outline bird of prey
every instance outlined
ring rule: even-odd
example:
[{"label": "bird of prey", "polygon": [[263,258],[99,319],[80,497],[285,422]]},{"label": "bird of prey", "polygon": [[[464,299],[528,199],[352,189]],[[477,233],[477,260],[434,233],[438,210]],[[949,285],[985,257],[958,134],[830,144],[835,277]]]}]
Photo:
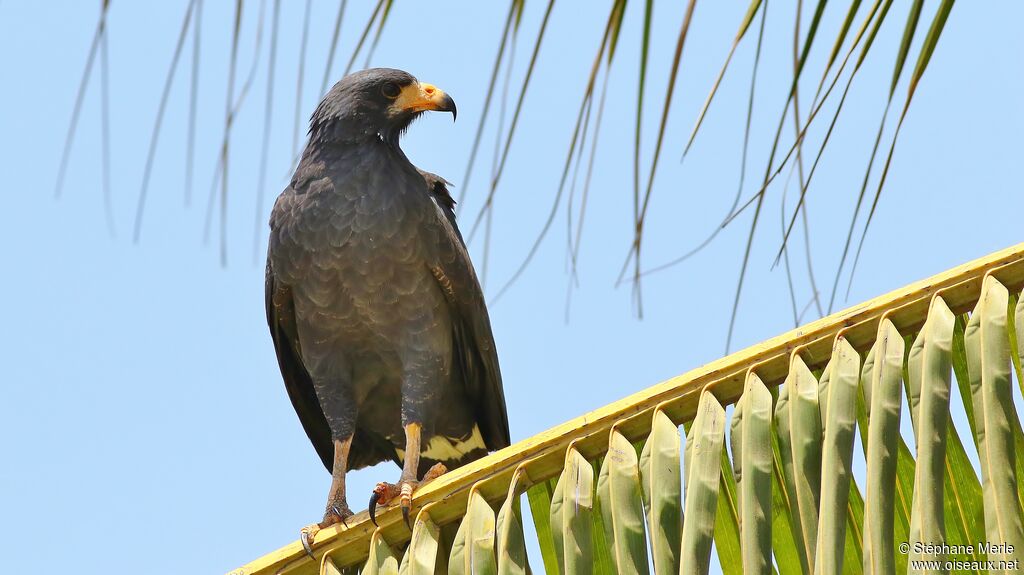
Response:
[{"label": "bird of prey", "polygon": [[426,111],[457,112],[451,96],[399,69],[368,69],[344,77],[327,94],[311,117],[308,142],[292,179],[273,207],[266,273],[266,307],[269,326],[287,392],[307,435],[333,478],[323,520],[303,529],[302,542],[309,552],[317,530],[351,517],[345,489],[345,472],[391,459],[403,467],[398,484],[379,483],[370,498],[371,518],[376,505],[399,499],[407,524],[412,492],[419,482],[509,445],[510,439],[498,360],[484,298],[455,218],[454,203],[443,178],[414,167],[400,147],[401,136],[413,120]]}]

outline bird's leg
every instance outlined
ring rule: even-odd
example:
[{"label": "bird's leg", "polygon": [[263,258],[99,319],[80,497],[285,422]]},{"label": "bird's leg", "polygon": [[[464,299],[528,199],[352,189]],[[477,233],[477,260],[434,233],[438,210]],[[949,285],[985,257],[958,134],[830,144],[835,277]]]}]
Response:
[{"label": "bird's leg", "polygon": [[375,508],[377,504],[385,505],[399,496],[405,522],[409,524],[409,510],[411,506],[411,495],[417,483],[416,473],[419,463],[422,425],[418,423],[409,423],[404,426],[406,441],[403,469],[399,482],[395,484],[383,482],[378,483],[371,496],[369,507],[371,519],[376,525],[375,516]]},{"label": "bird's leg", "polygon": [[300,539],[307,553],[313,558],[312,545],[316,534],[319,530],[340,522],[344,524],[347,519],[353,515],[347,503],[345,478],[347,469],[347,462],[352,440],[352,435],[342,440],[334,440],[334,456],[332,468],[332,480],[323,521],[304,527],[301,531]]},{"label": "bird's leg", "polygon": [[409,513],[410,514],[412,494],[418,486],[439,476],[448,471],[442,463],[437,463],[427,471],[421,481],[417,479],[417,471],[419,467],[421,439],[421,425],[415,422],[405,425],[406,443],[405,458],[401,477],[397,485],[384,482],[378,483],[371,496],[369,508],[371,519],[376,526],[375,509],[377,504],[385,505],[398,497],[406,525],[410,525]]}]

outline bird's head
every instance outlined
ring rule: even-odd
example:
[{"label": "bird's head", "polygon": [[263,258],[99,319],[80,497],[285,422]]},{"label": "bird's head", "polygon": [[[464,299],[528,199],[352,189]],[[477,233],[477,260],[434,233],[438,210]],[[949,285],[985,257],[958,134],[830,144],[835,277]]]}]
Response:
[{"label": "bird's head", "polygon": [[368,137],[377,137],[386,142],[397,147],[399,137],[414,119],[426,111],[442,111],[451,112],[454,120],[456,113],[455,103],[444,91],[430,84],[420,82],[412,75],[400,70],[383,68],[375,68],[360,71],[344,77],[331,89],[321,102],[311,118],[310,133],[314,139],[324,141],[353,141]]}]

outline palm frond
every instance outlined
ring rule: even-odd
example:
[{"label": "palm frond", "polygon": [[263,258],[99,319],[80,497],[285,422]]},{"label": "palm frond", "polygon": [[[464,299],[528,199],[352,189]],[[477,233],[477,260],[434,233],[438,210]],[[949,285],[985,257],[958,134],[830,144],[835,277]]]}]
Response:
[{"label": "palm frond", "polygon": [[[762,15],[751,78],[747,104],[746,116],[737,190],[731,205],[727,211],[721,224],[716,226],[710,234],[693,248],[681,255],[665,263],[654,266],[642,272],[641,277],[662,271],[682,263],[698,253],[710,244],[724,228],[726,222],[734,212],[738,204],[745,184],[751,125],[753,116],[753,106],[767,14],[766,9]],[[647,195],[653,188],[654,177],[663,140],[679,64],[689,22],[685,18],[677,43],[662,115],[660,122],[658,136],[647,184]],[[617,278],[616,286],[622,282],[626,269],[625,265]]]},{"label": "palm frond", "polygon": [[850,274],[850,285],[853,279],[868,230],[876,210],[890,168],[898,137],[917,86],[927,67],[952,8],[955,0],[943,0],[937,11],[923,45],[913,74],[910,79],[907,96],[899,119],[879,182],[860,239]]},{"label": "palm frond", "polygon": [[489,114],[499,72],[506,53],[506,49],[511,34],[517,33],[518,27],[513,30],[513,24],[516,11],[516,2],[511,2],[508,13],[500,38],[501,38],[490,79],[485,94],[484,103],[466,166],[465,172],[460,184],[462,188],[460,192],[457,204],[461,206],[464,202],[469,187],[479,148]]},{"label": "palm frond", "polygon": [[263,225],[264,212],[263,212],[270,138],[274,104],[274,91],[278,34],[278,27],[280,11],[280,0],[273,0],[270,48],[265,102],[263,134],[261,148],[260,171],[255,207],[253,246],[253,265],[258,263],[261,232]]},{"label": "palm frond", "polygon": [[[659,127],[659,131],[646,188],[642,202],[637,196],[634,200],[634,236],[633,243],[617,279],[620,283],[631,260],[634,264],[634,292],[636,296],[638,314],[642,314],[639,280],[641,275],[640,248],[644,220],[648,203],[653,187],[653,182],[662,145],[669,111],[677,75],[696,2],[695,0],[690,0],[683,18],[670,71],[669,81],[666,91],[666,95]],[[641,92],[638,97],[643,97]]]},{"label": "palm frond", "polygon": [[[378,0],[373,11],[368,19],[346,66],[343,76],[349,74],[352,70],[356,60],[364,45],[384,5],[386,1],[390,9],[390,0]],[[385,12],[380,21],[380,28],[382,28],[388,12]]]},{"label": "palm frond", "polygon": [[[680,264],[712,243],[726,226],[753,207],[732,305],[726,348],[730,348],[768,189],[788,166],[800,188],[798,200],[786,202],[787,187],[780,193],[786,220],[774,263],[784,260],[794,324],[813,309],[819,316],[831,310],[837,300],[840,279],[846,276],[848,294],[893,161],[895,148],[914,94],[932,58],[953,6],[953,0],[940,3],[922,43],[916,33],[923,11],[923,0],[911,3],[888,89],[889,97],[859,191],[826,307],[818,288],[813,262],[807,202],[852,85],[859,73],[893,3],[889,0],[850,0],[834,13],[825,9],[828,2],[798,3],[794,12],[797,34],[803,17],[811,19],[801,39],[796,39],[795,69],[770,147],[764,177],[744,202],[749,147],[757,144],[753,105],[769,9],[778,11],[777,4],[753,0],[746,4],[721,64],[681,146],[683,159],[692,151],[739,47],[761,11],[758,39],[752,67],[736,196],[722,220],[696,246],[662,264],[646,267],[643,257],[661,154],[668,138],[670,109],[680,99],[681,61],[696,2],[686,3],[669,66],[668,83],[661,106],[649,106],[650,71],[659,50],[672,50],[654,41],[656,1],[645,0],[635,23],[638,41],[637,98],[630,137],[614,143],[628,148],[633,209],[630,238],[616,285],[629,277],[638,317],[644,316],[641,282],[645,276]],[[306,65],[324,65],[320,86],[321,96],[332,81],[348,0],[337,1],[326,52],[307,62],[312,4],[274,6],[269,59],[261,58],[265,0],[261,0],[256,26],[244,34],[255,39],[254,55],[246,72],[238,70],[244,1],[237,0],[232,21],[224,128],[213,170],[203,234],[208,243],[218,221],[219,259],[227,264],[232,124],[236,121],[260,67],[267,65],[268,85],[265,97],[255,231],[258,236],[268,165],[275,77],[280,75],[276,61],[279,12],[284,9],[302,10],[290,167],[298,161]],[[601,39],[603,56],[588,78],[559,184],[551,187],[551,209],[523,259],[492,299],[500,299],[534,261],[559,211],[567,205],[565,243],[568,302],[580,282],[579,267],[591,182],[602,180],[595,175],[596,148],[601,144],[604,94],[624,20],[625,1],[613,0],[610,14],[617,15]],[[511,63],[525,7],[523,0],[510,0],[500,33],[492,72],[486,81],[487,93],[457,198],[462,205],[467,197],[485,130],[491,128],[498,143],[494,165],[467,236],[472,241],[483,226],[483,280],[490,275],[491,230],[496,217],[495,200],[510,163],[510,149],[529,116],[525,100],[547,34],[555,0],[537,5],[542,17],[519,85],[514,92],[510,124],[494,127],[492,101],[501,67]],[[163,85],[144,166],[132,235],[138,241],[169,96],[190,28],[193,36],[185,168],[185,204],[192,202],[201,52],[201,0],[189,0]],[[62,193],[85,96],[95,61],[99,58],[103,204],[108,227],[114,231],[113,167],[109,102],[106,28],[109,0],[104,0],[75,98],[57,174],[55,196]],[[362,62],[369,66],[378,44],[389,41],[382,33],[392,14],[406,6],[393,0],[380,0],[366,7],[370,12],[347,56],[345,74]],[[917,37],[921,47],[908,81],[907,92],[880,175],[871,180],[892,103]],[[810,296],[798,292],[798,283],[787,247],[797,226],[802,226],[806,275]],[[809,58],[820,28],[837,30],[820,58]],[[812,74],[817,88],[802,117],[799,87]],[[804,145],[813,126],[820,126],[823,137],[805,171],[804,160],[812,157]],[[782,140],[782,131],[792,106],[796,134],[792,142]],[[658,118],[657,130],[642,129],[649,116]],[[593,99],[601,73],[605,75],[596,108]],[[816,120],[827,105],[832,117],[828,123]],[[838,98],[833,88],[846,79]],[[876,185],[869,202],[868,183]],[[672,185],[685,190],[686,179]],[[850,249],[859,230],[856,250]]]},{"label": "palm frond", "polygon": [[[965,572],[986,572],[1019,560],[1024,539],[1023,499],[1015,438],[1022,428],[1013,405],[1024,395],[1011,381],[1022,355],[1024,243],[812,323],[635,394],[454,471],[418,490],[413,501],[419,512],[410,537],[396,508],[377,516],[380,527],[373,530],[365,513],[317,535],[314,563],[297,542],[242,568],[247,573],[301,573],[359,568],[374,574],[400,563],[413,572],[431,573],[445,566],[455,572],[528,573],[528,563],[517,506],[523,491],[527,493],[546,571],[564,573],[649,573],[708,573],[714,551],[725,573],[781,573],[870,573],[903,571],[910,561],[970,561]],[[966,416],[980,460],[980,482],[952,419]],[[857,433],[868,465],[863,496],[852,464]],[[962,391],[963,410],[950,401],[954,378]],[[912,421],[900,422],[905,400]],[[979,550],[978,540],[996,546]],[[728,426],[726,408],[735,404]]]},{"label": "palm frond", "polygon": [[339,4],[338,10],[335,19],[330,45],[327,55],[327,59],[319,91],[320,97],[323,97],[327,90],[328,83],[331,77],[331,73],[338,43],[340,38],[340,33],[344,18],[345,11],[347,4],[347,0],[342,0]]},{"label": "palm frond", "polygon": [[108,40],[108,34],[103,33],[100,40],[100,73],[101,95],[101,148],[102,182],[104,205],[104,211],[108,232],[113,238],[116,234],[111,183],[110,119],[110,112]]},{"label": "palm frond", "polygon": [[312,0],[306,0],[303,19],[303,26],[301,36],[299,54],[299,61],[297,67],[297,74],[296,93],[292,137],[291,156],[293,159],[289,171],[293,170],[298,161],[299,145],[299,136],[301,121],[302,99],[305,71],[306,53],[308,44],[309,30],[309,26]]},{"label": "palm frond", "polygon": [[[186,8],[178,38],[168,70],[156,117],[143,172],[143,177],[136,209],[136,215],[133,236],[133,242],[138,243],[141,232],[141,228],[149,183],[164,115],[173,81],[194,12],[197,6],[197,0],[190,0]],[[189,173],[186,181],[192,181]],[[194,125],[194,116],[189,124]],[[189,133],[194,137],[194,130]],[[196,31],[195,38],[200,37]],[[188,171],[192,170],[190,162]],[[191,153],[188,160],[191,162]],[[194,52],[198,54],[198,48]]]},{"label": "palm frond", "polygon": [[554,5],[554,0],[549,0],[535,41],[534,46],[517,99],[516,105],[502,151],[497,166],[489,184],[489,190],[482,206],[479,211],[470,231],[469,237],[471,241],[486,213],[491,209],[501,176],[504,170],[509,152],[523,107],[528,88],[532,77]]},{"label": "palm frond", "polygon": [[[849,92],[850,87],[857,68],[855,67],[840,98],[836,111],[828,128],[806,179],[802,184],[799,199],[793,215],[788,224],[783,235],[782,246],[776,256],[777,263],[788,240],[790,234],[796,222],[796,219],[804,204],[808,188],[833,131]],[[878,10],[880,2],[876,1],[862,25],[836,74],[832,84],[829,88],[830,92],[840,76],[854,50],[868,29]],[[819,93],[828,71],[827,71],[822,77],[822,83],[819,87]],[[802,137],[798,136],[798,142],[802,142]],[[819,97],[816,93],[815,100]]]},{"label": "palm frond", "polygon": [[184,202],[186,206],[190,206],[194,181],[194,165],[198,91],[199,87],[199,68],[201,49],[201,32],[202,10],[203,4],[202,0],[197,0],[194,20],[191,70],[189,92],[189,102],[188,125],[186,141],[185,185]]},{"label": "palm frond", "polygon": [[101,5],[101,10],[90,47],[86,58],[86,62],[76,95],[73,109],[64,145],[55,186],[54,197],[59,199],[61,196],[72,146],[81,112],[82,106],[96,57],[106,32],[106,20],[110,4],[109,0],[104,0]]},{"label": "palm frond", "polygon": [[[739,277],[737,281],[725,346],[726,352],[730,348],[744,283],[748,267],[754,239],[765,195],[765,191],[772,178],[780,171],[790,155],[788,153],[774,174],[770,173],[777,150],[788,109],[791,102],[796,93],[800,77],[811,49],[825,6],[825,0],[819,0],[810,24],[799,62],[794,73],[794,78],[782,111],[769,156],[761,189],[755,194],[756,204],[742,260]],[[745,208],[742,207],[727,218],[727,223]],[[809,117],[808,124],[812,121]]]},{"label": "palm frond", "polygon": [[[219,162],[220,168],[220,257],[221,265],[227,265],[227,204],[229,163],[229,147],[231,130],[234,119],[234,108],[233,104],[238,48],[244,1],[237,0],[232,37],[232,44],[229,68],[227,96],[226,101],[224,134],[221,145]],[[212,201],[207,212],[212,213]]]}]

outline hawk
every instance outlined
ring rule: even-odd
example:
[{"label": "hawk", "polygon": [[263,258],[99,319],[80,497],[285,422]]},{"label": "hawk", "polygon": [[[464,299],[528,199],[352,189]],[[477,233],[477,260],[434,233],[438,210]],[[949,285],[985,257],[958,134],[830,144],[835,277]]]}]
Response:
[{"label": "hawk", "polygon": [[344,77],[325,96],[310,119],[309,140],[288,187],[279,196],[272,211],[266,274],[266,315],[287,393],[308,437],[332,477],[323,521],[303,529],[302,543],[309,552],[317,530],[351,517],[345,489],[345,472],[392,459],[403,468],[397,484],[379,483],[370,498],[371,518],[377,505],[399,499],[407,524],[412,493],[422,479],[428,479],[511,443],[497,354],[483,294],[455,219],[454,202],[442,177],[415,168],[400,147],[400,138],[413,120],[426,111],[456,112],[455,102],[445,92],[396,69],[368,69]]}]

